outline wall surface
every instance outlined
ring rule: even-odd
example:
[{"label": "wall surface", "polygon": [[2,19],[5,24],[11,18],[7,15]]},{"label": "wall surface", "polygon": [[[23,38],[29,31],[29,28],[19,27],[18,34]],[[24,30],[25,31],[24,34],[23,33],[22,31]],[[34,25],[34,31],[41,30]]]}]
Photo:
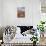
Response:
[{"label": "wall surface", "polygon": [[3,18],[2,17],[2,0],[0,0],[0,26],[1,26]]},{"label": "wall surface", "polygon": [[[24,25],[32,26],[33,25],[33,26],[36,26],[38,23],[40,19],[40,0],[2,0],[1,2],[2,2],[2,4],[1,7],[2,7],[2,10],[0,11],[0,17],[2,15],[2,17],[0,21],[2,20],[2,23],[1,23],[3,26],[6,26],[6,25],[23,25],[24,26]],[[17,7],[25,7],[25,18],[17,18]],[[1,12],[1,11],[3,11]],[[1,13],[3,13],[1,14]],[[1,9],[1,8],[0,9]]]}]

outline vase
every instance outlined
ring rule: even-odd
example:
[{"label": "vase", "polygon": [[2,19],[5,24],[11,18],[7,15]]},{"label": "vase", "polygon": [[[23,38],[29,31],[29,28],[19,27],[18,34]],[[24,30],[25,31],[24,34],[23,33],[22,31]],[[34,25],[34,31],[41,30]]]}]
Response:
[{"label": "vase", "polygon": [[36,46],[36,41],[33,41],[33,46]]},{"label": "vase", "polygon": [[40,37],[44,37],[44,32],[41,32],[40,35]]}]

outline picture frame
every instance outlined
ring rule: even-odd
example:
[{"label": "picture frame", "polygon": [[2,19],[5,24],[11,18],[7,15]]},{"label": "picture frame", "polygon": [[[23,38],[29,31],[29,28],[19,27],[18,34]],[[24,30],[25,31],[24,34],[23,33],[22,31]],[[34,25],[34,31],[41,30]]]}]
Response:
[{"label": "picture frame", "polygon": [[25,16],[25,7],[18,7],[17,10],[17,17],[20,18],[24,18]]}]

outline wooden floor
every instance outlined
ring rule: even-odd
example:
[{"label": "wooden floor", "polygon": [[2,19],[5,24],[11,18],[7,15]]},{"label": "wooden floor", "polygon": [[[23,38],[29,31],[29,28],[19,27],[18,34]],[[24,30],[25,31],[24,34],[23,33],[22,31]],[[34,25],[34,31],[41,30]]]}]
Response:
[{"label": "wooden floor", "polygon": [[40,43],[38,44],[42,45],[46,45],[46,37],[41,37],[40,39]]}]

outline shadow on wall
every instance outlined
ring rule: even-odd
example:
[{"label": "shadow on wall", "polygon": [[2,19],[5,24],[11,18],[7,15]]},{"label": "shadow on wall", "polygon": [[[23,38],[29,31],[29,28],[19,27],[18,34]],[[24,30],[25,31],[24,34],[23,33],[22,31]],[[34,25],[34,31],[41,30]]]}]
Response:
[{"label": "shadow on wall", "polygon": [[3,33],[5,28],[4,27],[0,27],[0,40],[4,39],[3,38]]}]

